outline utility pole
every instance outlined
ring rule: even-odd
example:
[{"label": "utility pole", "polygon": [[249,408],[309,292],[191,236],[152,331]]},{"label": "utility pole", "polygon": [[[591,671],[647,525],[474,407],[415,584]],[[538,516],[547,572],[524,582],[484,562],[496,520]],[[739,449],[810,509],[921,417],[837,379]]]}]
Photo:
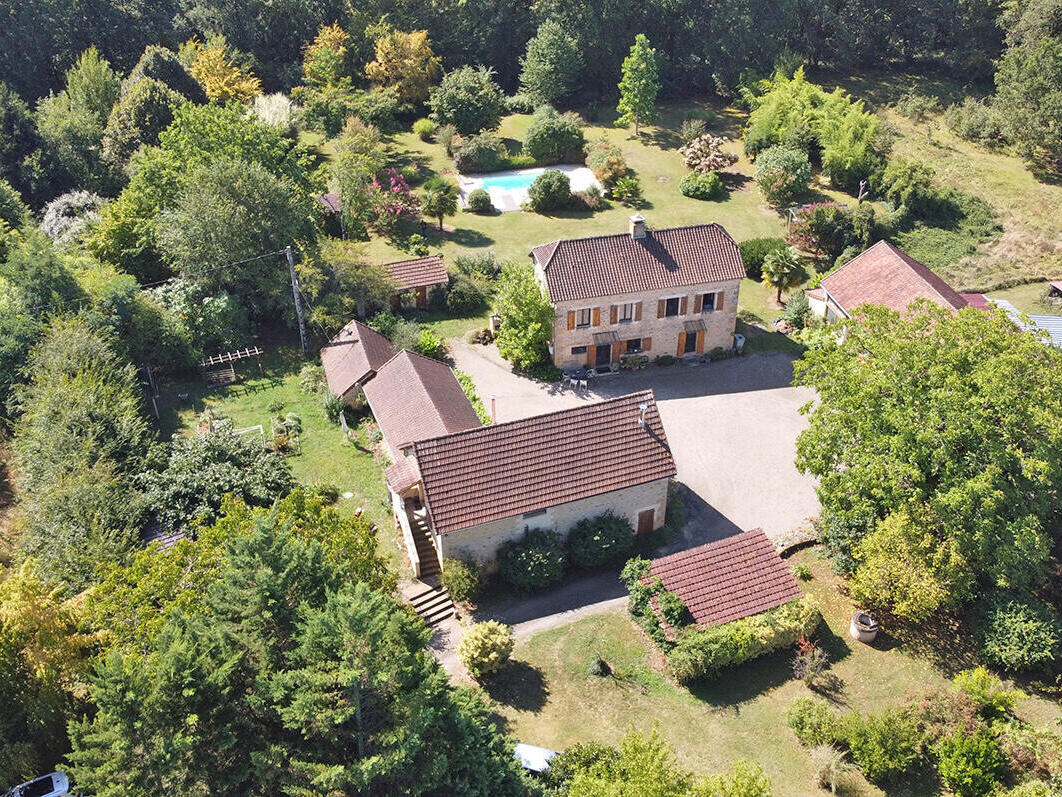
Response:
[{"label": "utility pole", "polygon": [[301,295],[295,271],[292,247],[289,244],[284,251],[288,262],[294,300],[299,328],[302,352],[306,354],[308,346],[301,299]]}]

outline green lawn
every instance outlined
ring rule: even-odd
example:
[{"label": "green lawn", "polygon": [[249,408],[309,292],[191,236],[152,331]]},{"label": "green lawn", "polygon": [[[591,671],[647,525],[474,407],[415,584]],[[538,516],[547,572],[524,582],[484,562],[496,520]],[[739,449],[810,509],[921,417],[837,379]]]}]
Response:
[{"label": "green lawn", "polygon": [[[700,773],[723,771],[741,757],[759,762],[772,779],[775,795],[822,794],[811,786],[807,755],[784,725],[784,711],[794,698],[809,691],[790,674],[791,651],[769,656],[728,672],[712,684],[689,690],[677,687],[660,674],[661,657],[624,612],[602,614],[540,634],[517,645],[512,665],[487,686],[518,741],[561,750],[577,741],[616,742],[630,726],[645,730],[655,722],[675,749],[683,766]],[[846,635],[853,604],[836,590],[837,580],[813,550],[795,554],[791,561],[809,563],[816,577],[804,587],[822,604],[829,629],[819,635],[833,662],[831,669],[842,685],[833,699],[839,709],[867,711],[895,705],[925,689],[946,685],[948,675],[936,667],[934,655],[913,655],[891,638],[873,648],[850,641]],[[1046,724],[1060,715],[1059,708],[1039,699],[1029,699],[1018,707],[1027,720]],[[613,677],[588,676],[588,665],[596,655],[605,658],[613,668]],[[925,783],[888,792],[892,794],[932,794]],[[877,789],[859,778],[850,793],[881,794]],[[948,650],[952,667],[963,667],[963,654]]]},{"label": "green lawn", "polygon": [[[198,414],[209,407],[231,418],[237,429],[263,425],[268,437],[271,419],[276,413],[269,408],[276,402],[282,404],[279,414],[296,413],[302,420],[301,454],[290,456],[288,461],[297,480],[304,485],[327,484],[336,486],[341,493],[353,493],[351,498],[340,497],[337,506],[341,512],[353,512],[359,506],[378,527],[381,546],[400,568],[405,562],[399,554],[380,461],[373,453],[375,446],[369,441],[364,428],[358,428],[353,441],[348,441],[339,426],[329,422],[324,415],[320,398],[303,392],[298,386],[298,372],[305,363],[316,361],[316,352],[312,352],[313,359],[303,359],[297,348],[283,345],[268,348],[260,370],[254,359],[236,363],[236,369],[242,380],[238,384],[221,388],[208,389],[203,380],[162,384],[159,402],[161,434],[165,438],[174,433],[189,435],[194,433]],[[372,419],[367,412],[363,417],[367,424]],[[185,401],[177,397],[183,393],[189,394]]]},{"label": "green lawn", "polygon": [[[750,164],[742,157],[728,198],[721,202],[705,202],[681,196],[677,184],[686,171],[677,150],[681,143],[675,132],[687,112],[697,107],[713,116],[708,127],[714,132],[732,137],[739,135],[742,121],[737,111],[688,104],[665,108],[658,126],[647,127],[638,140],[630,130],[592,125],[585,130],[588,141],[604,134],[620,145],[642,184],[646,204],[639,209],[652,225],[663,227],[719,221],[738,241],[753,237],[780,235],[784,225],[778,213],[765,206],[755,185],[749,180]],[[570,238],[625,231],[632,209],[613,202],[611,207],[592,214],[564,212],[550,217],[521,211],[487,216],[464,213],[445,219],[451,229],[440,235],[434,226],[429,232],[430,246],[451,258],[463,251],[493,249],[500,259],[525,258],[533,246],[561,238]],[[454,175],[453,165],[439,144],[422,142],[409,131],[392,137],[394,153],[397,161],[417,164],[421,180],[435,174]],[[530,121],[528,114],[505,117],[498,133],[514,147],[518,147]],[[366,254],[381,261],[408,256],[379,238],[366,244]],[[728,148],[741,154],[740,141],[731,141]]]},{"label": "green lawn", "polygon": [[1030,314],[1049,314],[1062,315],[1062,305],[1044,301],[1047,288],[1047,284],[1042,282],[1036,282],[1015,286],[1010,288],[992,291],[988,294],[990,298],[997,298],[1009,301],[1021,311]]}]

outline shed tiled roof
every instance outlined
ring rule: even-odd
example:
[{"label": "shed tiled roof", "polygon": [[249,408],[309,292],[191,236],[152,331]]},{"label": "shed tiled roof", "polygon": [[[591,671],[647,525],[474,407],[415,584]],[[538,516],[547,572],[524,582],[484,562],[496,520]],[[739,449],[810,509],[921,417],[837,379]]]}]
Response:
[{"label": "shed tiled roof", "polygon": [[445,364],[404,349],[379,368],[375,377],[364,385],[363,389],[376,421],[396,460],[401,456],[401,449],[417,441],[479,427],[480,422],[473,408],[450,367]]},{"label": "shed tiled roof", "polygon": [[[651,389],[566,410],[489,426],[437,439],[420,441],[414,446],[434,530],[441,534],[673,476],[676,471]],[[646,405],[644,427],[639,424],[642,403]]]},{"label": "shed tiled roof", "polygon": [[319,351],[329,389],[334,394],[341,397],[348,393],[354,386],[373,376],[377,370],[395,354],[393,347],[387,338],[359,321],[353,320],[346,325]]},{"label": "shed tiled roof", "polygon": [[647,231],[645,238],[635,239],[628,233],[557,241],[532,248],[531,254],[544,270],[550,300],[554,303],[667,289],[699,284],[743,279],[745,272],[739,248],[722,226],[714,223]]},{"label": "shed tiled roof", "polygon": [[650,564],[650,574],[643,581],[647,583],[659,577],[665,588],[682,599],[696,623],[702,626],[717,625],[761,613],[789,602],[801,596],[802,592],[787,566],[761,529],[755,529],[654,560]]},{"label": "shed tiled roof", "polygon": [[421,477],[414,457],[400,455],[395,463],[385,469],[384,474],[387,482],[395,492],[400,493],[417,483]]},{"label": "shed tiled roof", "polygon": [[820,284],[846,313],[851,313],[857,306],[865,304],[881,305],[902,314],[915,299],[925,298],[942,307],[960,309],[967,306],[967,301],[929,268],[886,241],[879,241],[843,266],[822,279]]},{"label": "shed tiled roof", "polygon": [[400,291],[444,283],[448,282],[448,274],[443,262],[442,255],[437,254],[418,258],[389,263],[385,265],[385,269]]}]

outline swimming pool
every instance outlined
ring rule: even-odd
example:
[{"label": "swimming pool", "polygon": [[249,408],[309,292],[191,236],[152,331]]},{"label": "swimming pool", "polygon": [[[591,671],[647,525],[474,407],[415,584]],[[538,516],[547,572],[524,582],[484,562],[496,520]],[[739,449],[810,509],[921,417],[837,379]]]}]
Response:
[{"label": "swimming pool", "polygon": [[584,191],[591,185],[601,187],[590,169],[581,165],[559,165],[477,175],[459,175],[460,197],[462,207],[467,206],[467,197],[473,190],[482,189],[487,191],[496,210],[502,212],[519,211],[522,205],[528,198],[528,190],[534,180],[548,168],[560,171],[568,175],[572,191]]}]

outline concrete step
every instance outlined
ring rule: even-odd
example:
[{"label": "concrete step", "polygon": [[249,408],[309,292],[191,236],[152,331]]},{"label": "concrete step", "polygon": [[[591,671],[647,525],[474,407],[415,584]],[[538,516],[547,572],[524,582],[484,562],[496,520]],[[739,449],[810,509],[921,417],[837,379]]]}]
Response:
[{"label": "concrete step", "polygon": [[456,610],[452,600],[445,588],[438,588],[428,587],[410,598],[410,604],[413,609],[429,626],[433,626],[454,615]]}]

